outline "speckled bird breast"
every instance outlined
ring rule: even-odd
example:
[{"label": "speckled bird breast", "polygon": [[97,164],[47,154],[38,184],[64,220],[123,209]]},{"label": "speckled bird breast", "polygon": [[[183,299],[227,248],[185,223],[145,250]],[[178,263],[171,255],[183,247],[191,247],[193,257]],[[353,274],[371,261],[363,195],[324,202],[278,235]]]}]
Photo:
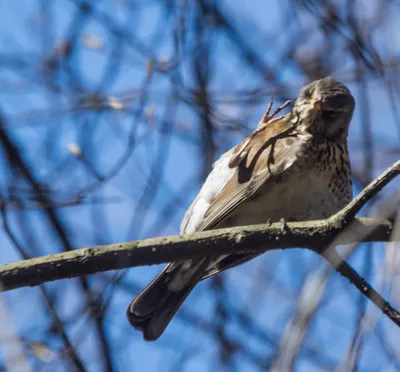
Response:
[{"label": "speckled bird breast", "polygon": [[226,219],[218,227],[238,226],[278,221],[283,218],[287,221],[302,221],[326,218],[335,213],[346,205],[352,198],[352,191],[351,168],[346,144],[326,143],[313,144],[301,165],[274,178],[269,180],[256,195],[238,208]]}]

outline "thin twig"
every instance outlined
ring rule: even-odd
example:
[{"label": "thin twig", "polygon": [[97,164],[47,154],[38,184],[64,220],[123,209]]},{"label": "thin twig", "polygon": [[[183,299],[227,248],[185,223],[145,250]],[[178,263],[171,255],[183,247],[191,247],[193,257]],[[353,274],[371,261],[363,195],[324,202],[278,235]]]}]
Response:
[{"label": "thin twig", "polygon": [[269,113],[270,113],[273,103],[273,100],[272,98],[268,104],[266,111],[263,116],[261,120],[258,125],[259,126],[264,123],[268,122]]},{"label": "thin twig", "polygon": [[236,167],[240,162],[243,154],[247,149],[256,135],[265,129],[269,125],[283,118],[283,116],[278,117],[273,119],[276,115],[293,102],[293,100],[289,100],[276,109],[272,114],[269,114],[273,101],[271,100],[268,105],[267,109],[256,129],[251,135],[242,141],[239,148],[234,154],[228,164],[229,167],[232,168]]},{"label": "thin twig", "polygon": [[[262,118],[262,121],[267,124],[272,119],[285,108],[293,102],[295,100],[287,100],[287,101],[277,108],[273,113],[269,115],[270,108],[272,107],[272,102],[272,100],[268,106],[269,108]],[[271,107],[269,107],[270,106],[271,104]]]},{"label": "thin twig", "polygon": [[333,248],[328,254],[322,255],[335,269],[339,273],[343,276],[347,278],[362,294],[368,298],[390,319],[398,326],[400,327],[400,313],[396,310],[366,281],[361,277]]},{"label": "thin twig", "polygon": [[355,216],[366,204],[370,200],[389,183],[400,174],[400,160],[398,160],[373,181],[355,198],[343,209],[333,217],[339,220],[339,219],[345,224],[350,222]]}]

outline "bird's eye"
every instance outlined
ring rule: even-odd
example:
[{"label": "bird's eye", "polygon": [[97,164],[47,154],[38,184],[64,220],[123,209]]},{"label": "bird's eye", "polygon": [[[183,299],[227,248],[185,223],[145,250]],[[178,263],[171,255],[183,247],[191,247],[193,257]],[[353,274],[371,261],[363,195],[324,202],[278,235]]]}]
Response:
[{"label": "bird's eye", "polygon": [[324,121],[331,121],[335,119],[338,115],[338,112],[331,110],[323,110],[322,113],[322,117]]}]

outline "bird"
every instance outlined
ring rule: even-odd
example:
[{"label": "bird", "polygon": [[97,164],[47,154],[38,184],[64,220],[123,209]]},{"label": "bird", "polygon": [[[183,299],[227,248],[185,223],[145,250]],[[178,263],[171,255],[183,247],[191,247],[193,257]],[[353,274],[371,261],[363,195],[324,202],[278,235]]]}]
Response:
[{"label": "bird", "polygon": [[[348,88],[333,77],[326,77],[307,84],[302,88],[290,111],[278,118],[261,122],[252,135],[226,152],[214,163],[213,168],[182,220],[180,232],[185,234],[214,229],[282,221],[303,221],[327,218],[347,205],[352,200],[352,179],[347,140],[349,127],[355,107],[355,100]],[[256,257],[259,253],[250,252],[213,257],[194,258],[183,261],[169,263],[161,272],[130,304],[126,313],[129,323],[141,332],[145,341],[155,341],[161,336],[185,299],[200,281],[229,268],[236,266]]]}]

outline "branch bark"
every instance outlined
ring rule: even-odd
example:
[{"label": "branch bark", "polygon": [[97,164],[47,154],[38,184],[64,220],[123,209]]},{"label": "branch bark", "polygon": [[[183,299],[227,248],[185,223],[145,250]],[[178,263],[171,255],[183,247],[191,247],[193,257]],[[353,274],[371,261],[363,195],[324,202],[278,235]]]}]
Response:
[{"label": "branch bark", "polygon": [[[2,291],[28,286],[33,286],[56,280],[81,276],[111,270],[147,265],[158,264],[193,258],[197,256],[216,255],[231,253],[262,252],[271,250],[295,248],[305,248],[318,246],[325,247],[343,230],[343,226],[334,220],[329,219],[317,221],[266,224],[200,232],[188,235],[164,237],[80,249],[21,261],[0,266],[0,279]],[[388,220],[357,218],[352,222],[352,229],[341,234],[337,244],[347,244],[357,242],[360,235],[365,237],[360,241],[389,241],[394,224]]]},{"label": "branch bark", "polygon": [[[349,205],[328,219],[315,221],[299,222],[283,222],[206,231],[188,235],[163,237],[81,249],[11,263],[0,267],[1,292],[27,286],[33,286],[56,280],[81,276],[106,271],[146,265],[158,264],[187,259],[199,256],[211,255],[216,256],[229,253],[263,252],[271,250],[297,248],[310,248],[323,256],[327,247],[360,242],[389,242],[395,222],[383,219],[355,218],[355,214],[386,185],[400,173],[400,161],[398,161],[362,191]],[[337,265],[337,269],[344,265]],[[358,280],[353,278],[352,283]]]}]

